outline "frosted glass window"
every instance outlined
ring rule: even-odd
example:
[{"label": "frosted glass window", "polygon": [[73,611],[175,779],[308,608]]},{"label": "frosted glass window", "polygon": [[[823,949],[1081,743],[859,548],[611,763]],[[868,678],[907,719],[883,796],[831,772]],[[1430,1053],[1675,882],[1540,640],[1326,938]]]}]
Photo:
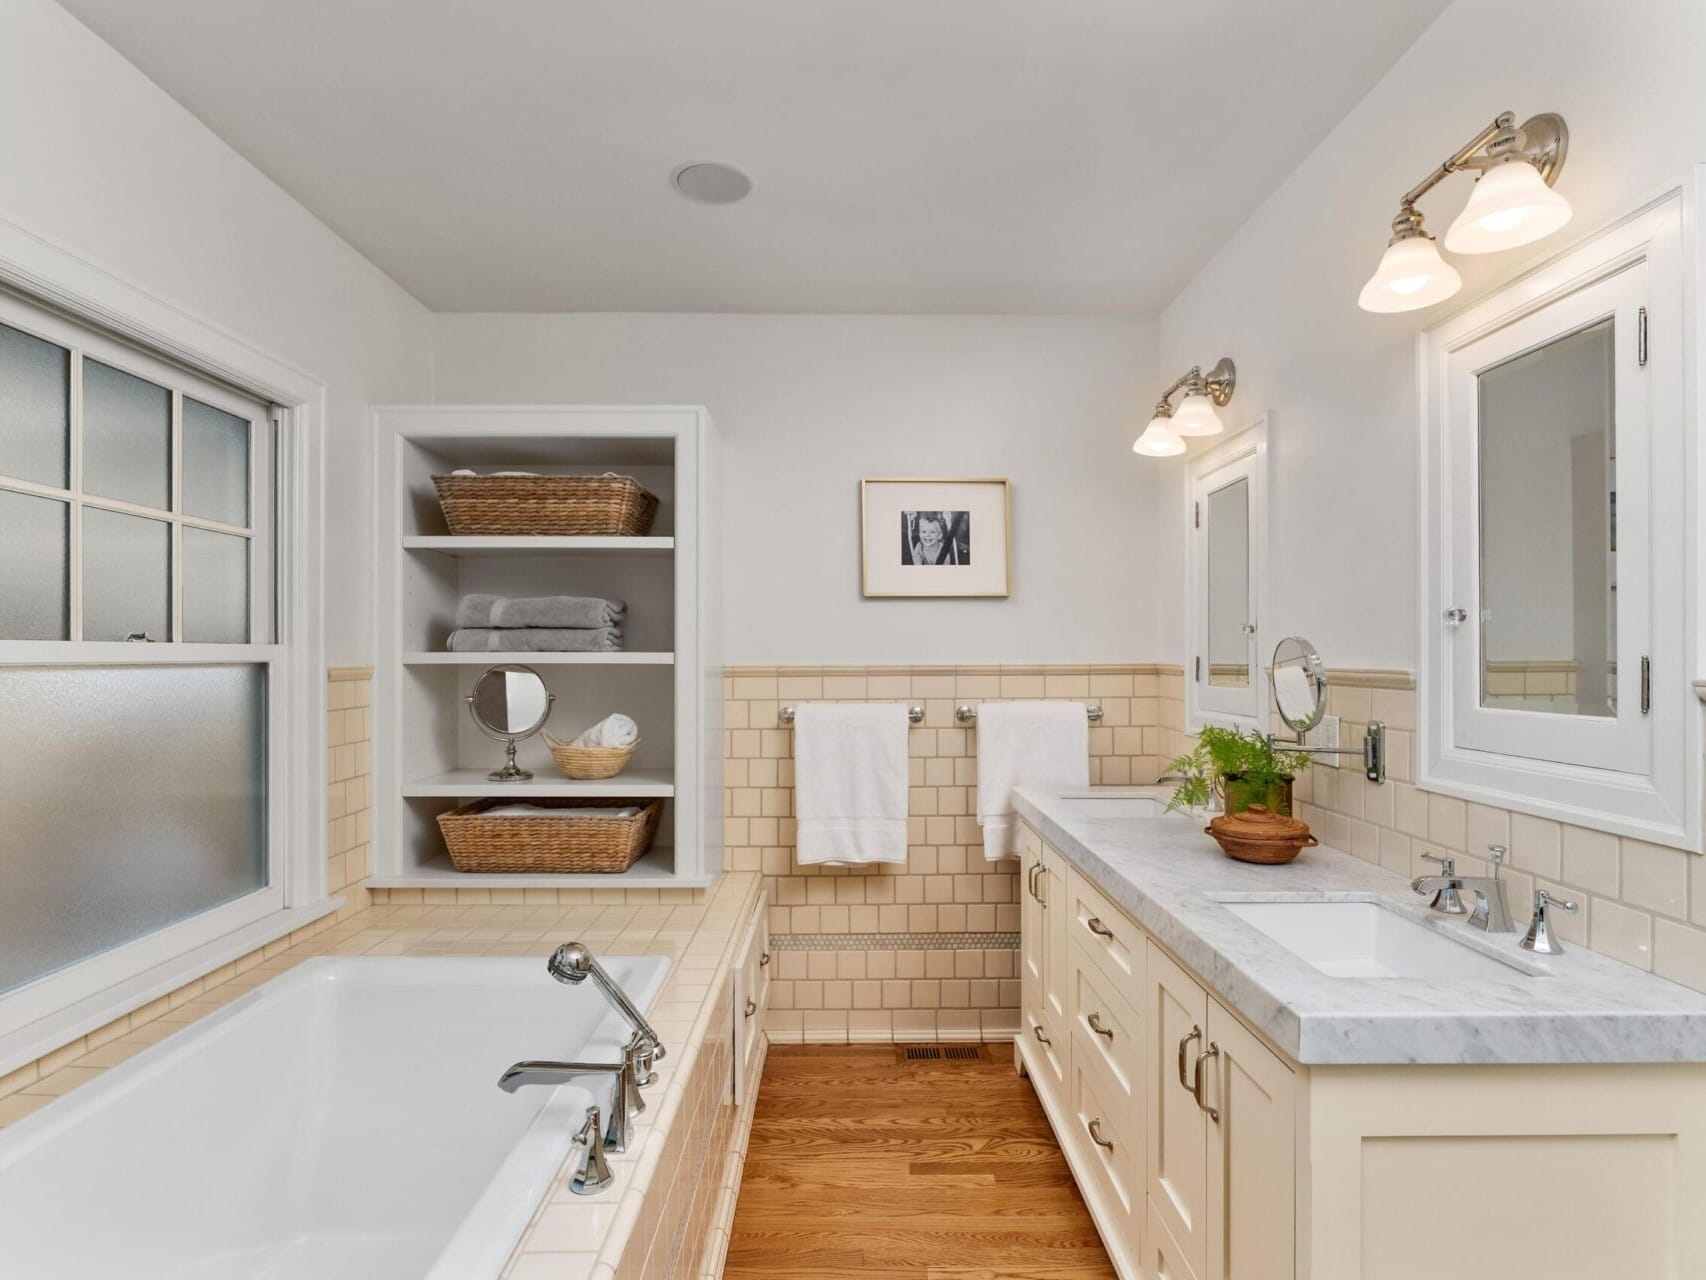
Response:
[{"label": "frosted glass window", "polygon": [[0,475],[60,488],[68,487],[70,353],[65,349],[8,326],[0,325]]},{"label": "frosted glass window", "polygon": [[182,403],[182,509],[186,515],[238,526],[247,526],[249,517],[249,421],[186,396]]},{"label": "frosted glass window", "polygon": [[194,643],[242,644],[249,642],[249,609],[248,576],[250,544],[248,538],[185,527],[182,536],[182,618],[183,640]]},{"label": "frosted glass window", "polygon": [[83,423],[82,446],[83,486],[85,492],[162,510],[169,509],[171,493],[171,398],[168,389],[86,357],[83,363]]},{"label": "frosted glass window", "polygon": [[162,642],[171,639],[170,525],[164,522],[85,506],[82,515],[83,639],[93,641],[126,640],[132,633],[145,633],[149,639]]},{"label": "frosted glass window", "polygon": [[0,992],[10,989],[263,888],[267,885],[266,672],[259,666],[0,669],[0,772],[6,779],[5,827],[0,849]]},{"label": "frosted glass window", "polygon": [[0,490],[0,567],[0,640],[63,640],[68,638],[68,503],[6,490]]}]

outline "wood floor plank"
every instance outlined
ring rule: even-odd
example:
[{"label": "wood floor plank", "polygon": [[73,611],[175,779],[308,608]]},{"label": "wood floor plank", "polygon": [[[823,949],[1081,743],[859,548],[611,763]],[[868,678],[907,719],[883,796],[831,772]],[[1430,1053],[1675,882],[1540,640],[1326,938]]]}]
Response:
[{"label": "wood floor plank", "polygon": [[728,1251],[727,1280],[1113,1280],[1115,1275],[1031,1087],[1014,1073],[1009,1046],[987,1046],[982,1061],[907,1062],[890,1046],[772,1046],[766,1062]]}]

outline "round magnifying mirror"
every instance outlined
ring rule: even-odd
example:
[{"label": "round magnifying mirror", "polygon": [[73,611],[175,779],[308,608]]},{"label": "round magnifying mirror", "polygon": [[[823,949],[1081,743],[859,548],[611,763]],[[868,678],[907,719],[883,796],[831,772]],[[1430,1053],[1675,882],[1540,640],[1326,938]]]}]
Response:
[{"label": "round magnifying mirror", "polygon": [[1273,693],[1281,719],[1299,738],[1319,724],[1326,712],[1328,681],[1319,655],[1309,641],[1299,636],[1291,636],[1282,640],[1275,648],[1270,674]]},{"label": "round magnifying mirror", "polygon": [[516,765],[516,743],[539,732],[549,715],[554,699],[537,672],[526,666],[505,664],[489,668],[479,678],[465,700],[475,723],[488,736],[506,743],[506,761],[503,767],[488,774],[491,781],[519,781],[532,779],[533,773]]}]

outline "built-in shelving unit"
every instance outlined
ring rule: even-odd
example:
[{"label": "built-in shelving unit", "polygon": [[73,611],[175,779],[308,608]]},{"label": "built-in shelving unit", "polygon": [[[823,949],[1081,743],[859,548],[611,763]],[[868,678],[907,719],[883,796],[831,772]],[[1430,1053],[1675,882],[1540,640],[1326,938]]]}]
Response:
[{"label": "built-in shelving unit", "polygon": [[[379,604],[375,693],[374,887],[686,887],[709,884],[721,873],[721,678],[716,434],[707,412],[698,408],[632,408],[423,406],[375,410]],[[656,845],[621,876],[468,874],[452,868],[437,827],[438,813],[488,795],[509,798],[662,798],[666,806]],[[448,533],[431,478],[460,467],[525,470],[543,474],[629,473],[660,497],[659,515],[647,537],[473,537]],[[493,783],[487,777],[503,750],[472,725],[463,700],[485,668],[502,662],[534,666],[556,698],[548,730],[565,739],[614,711],[626,712],[639,723],[643,739],[632,765],[614,780],[589,782],[562,778],[540,737],[521,745],[519,761],[536,775],[527,783]],[[446,647],[461,596],[475,592],[510,596],[572,594],[625,600],[625,651],[591,653],[450,653]]]}]

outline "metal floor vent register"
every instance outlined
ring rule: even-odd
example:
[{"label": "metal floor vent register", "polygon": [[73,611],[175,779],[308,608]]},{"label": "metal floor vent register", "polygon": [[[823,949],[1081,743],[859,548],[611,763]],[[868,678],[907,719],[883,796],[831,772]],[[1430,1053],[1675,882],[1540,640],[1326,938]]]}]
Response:
[{"label": "metal floor vent register", "polygon": [[938,1061],[984,1061],[984,1055],[981,1047],[972,1045],[954,1046],[910,1045],[900,1047],[902,1059],[907,1062]]}]

